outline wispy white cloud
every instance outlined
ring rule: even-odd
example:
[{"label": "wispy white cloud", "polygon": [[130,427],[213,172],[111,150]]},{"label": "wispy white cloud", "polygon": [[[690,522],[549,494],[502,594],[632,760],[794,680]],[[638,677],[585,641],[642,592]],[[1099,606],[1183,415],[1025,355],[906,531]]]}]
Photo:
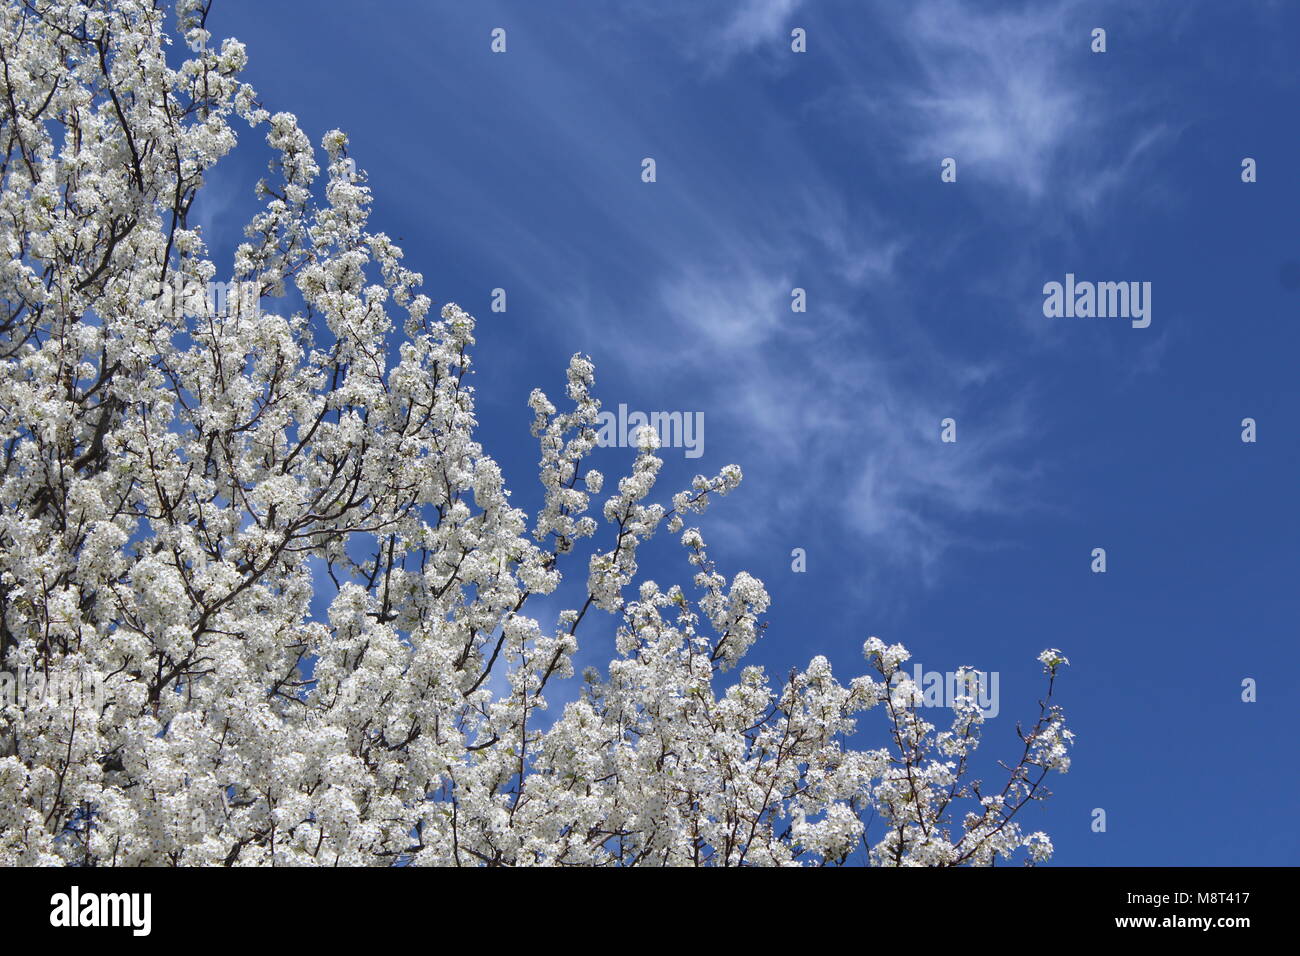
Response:
[{"label": "wispy white cloud", "polygon": [[945,157],[957,159],[960,179],[969,176],[1030,201],[1058,198],[1087,209],[1122,182],[1115,165],[1115,154],[1123,156],[1125,170],[1167,136],[1168,130],[1158,123],[1132,142],[1114,143],[1113,122],[1117,113],[1141,108],[1129,90],[1121,99],[1106,84],[1106,71],[1089,59],[1090,28],[1096,25],[1077,0],[1049,0],[998,10],[964,0],[926,0],[913,6],[892,32],[912,69],[880,95],[849,97],[870,109],[886,129],[890,129],[911,160],[935,164]]},{"label": "wispy white cloud", "polygon": [[[660,302],[673,328],[673,340],[697,343],[689,352],[648,357],[645,341],[635,344],[637,361],[652,366],[679,364],[677,376],[688,381],[713,430],[745,435],[754,458],[746,474],[762,484],[761,499],[772,504],[761,514],[773,528],[792,527],[816,509],[859,537],[872,560],[933,574],[945,552],[968,541],[961,527],[967,518],[1007,512],[1026,499],[1027,469],[1013,467],[1018,444],[1031,428],[1027,404],[1001,401],[976,412],[983,391],[998,374],[997,365],[915,349],[849,307],[839,295],[819,298],[811,313],[791,313],[788,263],[799,258],[793,249],[767,260],[767,251],[756,248],[731,269],[691,262],[660,283]],[[864,278],[847,292],[855,295],[894,281],[883,239],[878,243],[876,264],[866,272],[854,265],[869,254],[841,235],[826,244],[842,251],[827,267]],[[959,421],[959,442],[940,443],[940,419],[951,416]],[[751,514],[732,530],[739,539],[760,531]]]},{"label": "wispy white cloud", "polygon": [[632,13],[630,23],[635,23],[637,29],[653,26],[671,37],[678,53],[701,67],[705,73],[715,74],[727,69],[738,57],[768,48],[775,53],[788,52],[789,32],[794,25],[791,18],[804,6],[804,0],[737,0],[701,3],[697,0],[642,0],[623,9]]},{"label": "wispy white cloud", "polygon": [[746,52],[760,45],[770,43],[779,36],[789,18],[802,4],[802,0],[743,0],[723,27],[720,34],[722,43],[729,51]]},{"label": "wispy white cloud", "polygon": [[899,34],[919,66],[919,84],[904,96],[906,109],[898,113],[909,128],[909,148],[913,156],[936,159],[952,155],[966,171],[1016,185],[1034,198],[1042,192],[1061,151],[1079,122],[1083,94],[1065,78],[1055,55],[1067,42],[1063,13],[1068,4],[1040,3],[1014,11],[991,12],[974,8],[958,0],[942,0],[916,5]]}]

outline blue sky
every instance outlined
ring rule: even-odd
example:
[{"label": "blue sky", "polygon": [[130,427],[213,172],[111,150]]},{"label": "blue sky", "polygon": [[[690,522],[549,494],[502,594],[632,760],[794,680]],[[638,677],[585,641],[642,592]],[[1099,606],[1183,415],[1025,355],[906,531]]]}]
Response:
[{"label": "blue sky", "polygon": [[[1001,713],[985,725],[985,757],[1013,757],[1017,715],[1031,721],[1042,684],[1035,654],[1054,645],[1072,659],[1058,690],[1078,739],[1074,767],[1025,821],[1052,834],[1059,864],[1300,864],[1295,727],[1300,684],[1295,356],[1300,345],[1300,126],[1299,7],[1291,4],[848,2],[351,2],[275,3],[217,0],[208,28],[247,43],[250,80],[269,109],[295,112],[313,140],[341,127],[375,197],[372,226],[397,237],[435,302],[455,301],[479,317],[476,382],[482,442],[501,463],[520,506],[539,500],[527,395],[535,385],[560,398],[569,355],[590,355],[604,406],[705,413],[704,456],[665,448],[664,495],[733,461],[747,480],[700,521],[721,571],[757,574],[774,597],[769,630],[750,658],[777,677],[823,653],[843,680],[863,671],[861,644],[870,635],[904,643],[930,671],[968,664],[1000,673]],[[1120,319],[1044,317],[1042,286],[1073,272],[1080,280],[1151,282],[1151,327]],[[231,247],[265,158],[237,152],[215,172],[201,214],[215,249]],[[662,540],[647,552],[646,573],[663,583],[689,580],[680,549]],[[578,665],[609,659],[611,621],[588,631]],[[595,464],[612,479],[631,465],[628,449],[600,449]],[[863,743],[883,744],[884,723],[866,714]],[[1107,52],[1090,52],[1092,28],[1107,29]],[[957,182],[940,182],[942,158],[957,159]],[[807,290],[807,313],[791,312],[791,288]],[[1258,442],[1241,442],[1242,418],[1257,419]],[[507,30],[507,53],[490,52],[490,31]],[[940,442],[940,420],[956,419],[957,442]],[[807,30],[807,53],[790,51],[792,28]],[[1242,158],[1257,160],[1258,182],[1241,182]],[[495,287],[507,289],[507,312],[488,310]],[[1241,701],[1242,679],[1258,681],[1258,702]],[[1107,549],[1107,573],[1089,569],[1095,547]],[[657,182],[641,182],[642,158],[656,159]],[[807,572],[791,571],[794,547],[807,550]],[[1106,810],[1107,832],[1092,832],[1093,808]]]}]

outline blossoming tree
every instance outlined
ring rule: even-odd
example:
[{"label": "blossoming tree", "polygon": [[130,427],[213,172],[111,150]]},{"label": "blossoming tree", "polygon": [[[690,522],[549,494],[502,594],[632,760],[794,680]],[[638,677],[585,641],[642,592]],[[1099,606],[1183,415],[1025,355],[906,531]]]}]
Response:
[{"label": "blossoming tree", "polygon": [[[921,693],[900,668],[907,651],[872,638],[864,647],[871,673],[841,685],[822,656],[778,683],[744,662],[770,598],[758,579],[720,574],[691,518],[742,480],[733,465],[658,504],[651,499],[661,462],[647,430],[627,476],[601,502],[602,475],[583,466],[596,443],[593,365],[575,355],[562,411],[538,390],[530,398],[546,502],[533,517],[510,505],[499,467],[477,443],[469,370],[474,320],[453,304],[436,313],[391,239],[368,228],[368,198],[339,131],[324,136],[325,167],[290,113],[270,114],[240,77],[246,51],[233,38],[209,49],[205,3],[179,0],[174,44],[159,9],[146,0],[10,0],[0,7],[0,242],[0,669],[96,683],[95,701],[55,695],[0,703],[0,865],[799,864],[957,865],[1046,859],[1052,844],[1015,821],[1050,772],[1067,770],[1070,735],[1050,690],[1063,656],[1044,651],[1047,691],[1001,786],[983,789],[969,772],[982,721],[971,682],[942,733],[921,717]],[[274,160],[226,278],[253,291],[215,307],[207,290],[219,272],[189,214],[207,174],[246,129],[263,130]],[[544,696],[570,677],[581,623],[595,612],[618,619],[614,656],[552,720]],[[686,588],[638,581],[637,547],[662,528],[679,538],[694,572]],[[580,552],[587,556],[585,600],[547,624],[528,615],[530,598],[552,593]],[[889,735],[880,749],[852,750],[856,713],[876,709]],[[312,613],[317,591],[331,598],[327,614]]]}]

